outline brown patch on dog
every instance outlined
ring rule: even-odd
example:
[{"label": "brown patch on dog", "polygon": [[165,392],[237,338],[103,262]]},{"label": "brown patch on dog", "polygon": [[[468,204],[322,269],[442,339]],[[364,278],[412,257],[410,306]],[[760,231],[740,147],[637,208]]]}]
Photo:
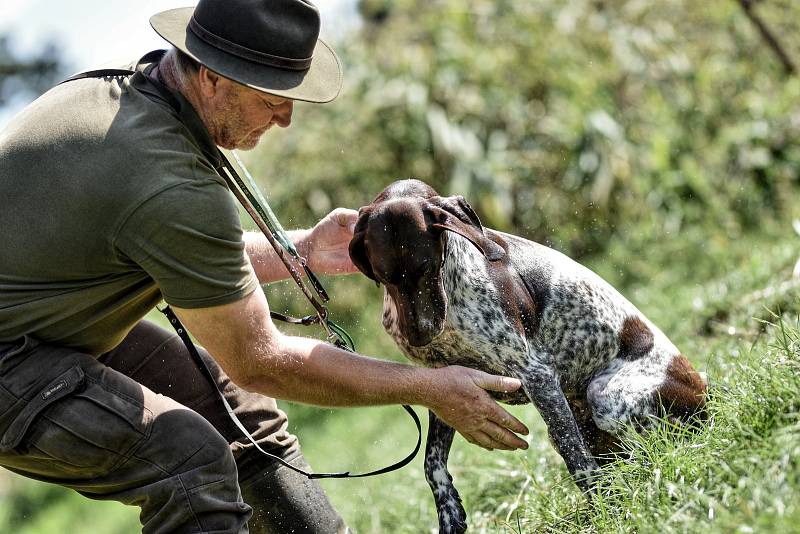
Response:
[{"label": "brown patch on dog", "polygon": [[648,354],[653,347],[654,339],[653,333],[643,321],[637,316],[625,318],[619,338],[620,344],[619,357],[626,360],[636,360]]},{"label": "brown patch on dog", "polygon": [[707,385],[700,375],[693,368],[689,362],[684,356],[679,354],[667,365],[665,381],[655,392],[658,401],[665,409],[668,416],[675,416],[685,421],[696,415],[704,419],[705,411]]}]

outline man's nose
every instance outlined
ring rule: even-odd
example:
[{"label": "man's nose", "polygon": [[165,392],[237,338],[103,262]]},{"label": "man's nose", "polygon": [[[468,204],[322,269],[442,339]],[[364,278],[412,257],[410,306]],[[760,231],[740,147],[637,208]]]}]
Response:
[{"label": "man's nose", "polygon": [[279,126],[285,128],[290,125],[293,111],[293,100],[287,100],[275,108],[273,122]]}]

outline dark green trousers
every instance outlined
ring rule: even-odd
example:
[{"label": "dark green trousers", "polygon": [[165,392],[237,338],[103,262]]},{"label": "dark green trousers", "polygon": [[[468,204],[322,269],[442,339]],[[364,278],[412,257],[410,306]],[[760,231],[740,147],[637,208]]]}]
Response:
[{"label": "dark green trousers", "polygon": [[[203,376],[176,335],[143,321],[129,334],[121,345],[99,358],[26,338],[0,345],[0,465],[28,477],[65,486],[94,499],[113,500],[140,507],[144,533],[248,532],[267,533],[320,533],[343,532],[347,529],[318,484],[270,460],[254,449],[229,418],[209,381]],[[286,418],[273,399],[242,390],[232,383],[204,350],[200,350],[228,401],[262,447],[298,465],[306,466],[296,438],[286,431]]]}]

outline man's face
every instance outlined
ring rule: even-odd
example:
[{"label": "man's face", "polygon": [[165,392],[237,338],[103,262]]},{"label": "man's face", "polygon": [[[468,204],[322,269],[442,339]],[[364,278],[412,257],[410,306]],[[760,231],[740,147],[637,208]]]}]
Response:
[{"label": "man's face", "polygon": [[214,99],[214,105],[210,115],[210,131],[217,145],[227,149],[249,150],[255,147],[264,133],[274,125],[286,128],[290,125],[294,101],[255,90],[228,80],[223,80],[219,92]]}]

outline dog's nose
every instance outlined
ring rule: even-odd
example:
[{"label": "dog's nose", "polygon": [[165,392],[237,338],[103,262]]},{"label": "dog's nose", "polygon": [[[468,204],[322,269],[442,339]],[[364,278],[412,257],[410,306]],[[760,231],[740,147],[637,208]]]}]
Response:
[{"label": "dog's nose", "polygon": [[422,319],[416,324],[412,325],[406,337],[411,345],[417,347],[421,347],[429,344],[434,337],[435,325],[429,319]]},{"label": "dog's nose", "polygon": [[420,335],[408,335],[408,341],[411,346],[418,347],[422,347],[431,343],[432,337],[429,333],[420,334]]}]

